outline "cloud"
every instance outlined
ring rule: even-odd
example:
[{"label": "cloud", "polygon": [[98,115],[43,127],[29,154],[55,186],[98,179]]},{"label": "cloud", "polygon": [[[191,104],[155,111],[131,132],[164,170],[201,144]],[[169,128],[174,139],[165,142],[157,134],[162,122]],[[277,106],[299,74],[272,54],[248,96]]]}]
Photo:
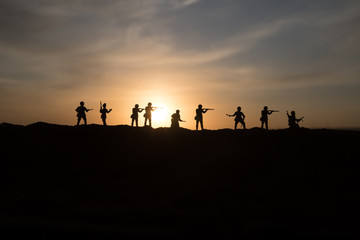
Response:
[{"label": "cloud", "polygon": [[[11,1],[1,0],[0,27],[4,30],[0,33],[1,65],[0,75],[7,81],[25,81],[52,82],[57,86],[61,83],[80,87],[82,82],[96,84],[97,79],[110,79],[112,74],[118,76],[139,69],[168,69],[187,68],[191,69],[208,68],[218,69],[229,74],[228,79],[233,79],[238,69],[258,69],[247,73],[247,79],[261,78],[265,81],[285,84],[287,78],[287,84],[305,82],[306,77],[291,77],[295,76],[309,76],[314,73],[322,73],[333,68],[333,59],[314,54],[322,47],[324,52],[333,52],[345,62],[355,47],[359,38],[356,34],[348,32],[336,43],[333,37],[342,29],[330,29],[335,24],[343,24],[356,19],[355,3],[351,9],[346,6],[339,10],[324,8],[319,20],[317,11],[301,11],[288,15],[277,15],[277,7],[271,6],[258,21],[247,15],[248,22],[244,23],[244,16],[235,12],[246,8],[248,3],[216,4],[218,10],[209,15],[208,6],[213,7],[216,2],[210,1],[201,5],[204,9],[196,7],[197,0],[185,0],[167,1],[163,0],[123,1],[53,1]],[[287,41],[293,29],[297,29],[309,38],[302,42],[296,40],[302,45],[298,50],[294,51],[291,41]],[[200,19],[216,19],[217,27],[207,26],[208,22]],[[229,21],[225,13],[230,13],[232,24],[239,27],[235,28],[226,25]],[[282,52],[276,51],[279,47],[291,49]],[[185,20],[194,24],[181,27]],[[290,61],[285,61],[292,53],[295,57]],[[180,29],[189,29],[188,34],[184,34]],[[311,59],[316,60],[317,64],[309,63]],[[283,46],[278,46],[278,42],[284,42]],[[355,21],[350,26],[358,26]],[[320,35],[315,31],[323,31]],[[320,48],[315,45],[319,41]],[[305,57],[304,52],[310,53]],[[346,65],[345,69],[352,68]]]},{"label": "cloud", "polygon": [[181,8],[186,7],[201,1],[202,0],[175,0],[174,2],[173,0],[173,5],[175,9],[177,8]]}]

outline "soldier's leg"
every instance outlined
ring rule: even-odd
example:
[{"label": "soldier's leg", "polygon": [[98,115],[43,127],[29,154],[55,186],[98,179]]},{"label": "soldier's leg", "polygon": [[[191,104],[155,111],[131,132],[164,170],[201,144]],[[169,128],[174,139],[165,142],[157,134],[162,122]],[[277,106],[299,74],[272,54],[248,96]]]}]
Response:
[{"label": "soldier's leg", "polygon": [[104,126],[108,125],[106,123],[106,119],[104,118],[102,118],[103,124]]},{"label": "soldier's leg", "polygon": [[244,121],[241,122],[244,130],[245,128],[246,130],[246,126]]},{"label": "soldier's leg", "polygon": [[198,130],[198,128],[199,120],[196,120],[196,130]]},{"label": "soldier's leg", "polygon": [[81,117],[78,117],[77,120],[77,125],[78,127],[81,119]]},{"label": "soldier's leg", "polygon": [[146,126],[147,122],[147,117],[145,117],[145,121],[144,126]]},{"label": "soldier's leg", "polygon": [[267,131],[268,129],[268,121],[265,121],[265,125]]},{"label": "soldier's leg", "polygon": [[87,121],[86,116],[83,117],[84,123],[86,125],[87,125]]},{"label": "soldier's leg", "polygon": [[149,126],[152,127],[151,117],[150,119],[149,117]]},{"label": "soldier's leg", "polygon": [[138,118],[136,118],[135,121],[136,127],[138,127]]},{"label": "soldier's leg", "polygon": [[235,121],[234,131],[235,130],[237,129],[238,121]]},{"label": "soldier's leg", "polygon": [[201,130],[205,129],[203,127],[203,120],[202,119],[200,120]]}]

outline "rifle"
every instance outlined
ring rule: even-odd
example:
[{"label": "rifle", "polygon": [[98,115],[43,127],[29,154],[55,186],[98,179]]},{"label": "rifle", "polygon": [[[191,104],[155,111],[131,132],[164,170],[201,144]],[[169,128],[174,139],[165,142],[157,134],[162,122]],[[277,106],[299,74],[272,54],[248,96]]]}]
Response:
[{"label": "rifle", "polygon": [[87,109],[87,111],[90,111],[94,109],[92,109]]},{"label": "rifle", "polygon": [[154,110],[158,109],[163,109],[163,107],[151,107],[153,112]]},{"label": "rifle", "polygon": [[216,109],[208,108],[203,108],[203,110],[214,110]]},{"label": "rifle", "polygon": [[267,111],[275,112],[279,112],[279,110],[269,110]]}]

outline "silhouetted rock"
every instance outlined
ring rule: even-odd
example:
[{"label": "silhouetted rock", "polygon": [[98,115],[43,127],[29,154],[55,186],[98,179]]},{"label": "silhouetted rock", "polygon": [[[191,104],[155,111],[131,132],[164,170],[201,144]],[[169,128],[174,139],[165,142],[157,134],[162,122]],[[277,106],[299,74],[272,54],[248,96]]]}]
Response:
[{"label": "silhouetted rock", "polygon": [[0,124],[0,128],[21,128],[25,126],[21,125],[18,125],[4,122]]},{"label": "silhouetted rock", "polygon": [[44,122],[35,122],[37,123],[33,123],[26,126],[26,127],[31,128],[61,128],[70,127],[68,126],[56,124],[53,124]]},{"label": "silhouetted rock", "polygon": [[267,238],[275,236],[279,238],[336,237],[358,237],[358,204],[360,200],[358,146],[360,132],[352,131],[317,129],[273,130],[268,131],[258,128],[235,131],[231,129],[195,131],[180,128],[175,131],[169,128],[153,129],[149,127],[111,126],[92,125],[84,126],[64,126],[42,123],[36,123],[23,127],[13,127],[1,124],[0,142],[2,147],[0,174],[2,181],[2,196],[0,200],[0,216],[2,236],[10,235],[14,238],[28,238],[34,236],[45,236],[50,239],[79,238],[92,238],[150,237],[183,238],[191,236],[204,237],[236,237]]}]

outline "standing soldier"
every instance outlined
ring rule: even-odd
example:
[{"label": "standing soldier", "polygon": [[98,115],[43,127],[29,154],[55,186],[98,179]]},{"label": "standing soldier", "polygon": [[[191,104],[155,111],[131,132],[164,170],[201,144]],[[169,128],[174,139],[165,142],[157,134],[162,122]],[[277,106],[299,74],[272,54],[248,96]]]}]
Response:
[{"label": "standing soldier", "polygon": [[132,110],[132,116],[131,114],[132,121],[131,125],[133,128],[133,124],[135,120],[136,127],[138,127],[138,113],[140,113],[144,110],[143,108],[139,108],[139,106],[137,103],[134,108]]},{"label": "standing soldier", "polygon": [[102,104],[101,103],[100,101],[100,108],[101,118],[103,122],[104,127],[105,126],[107,125],[106,122],[106,116],[107,118],[106,114],[111,112],[112,110],[113,109],[107,110],[106,107],[106,103]]},{"label": "standing soldier", "polygon": [[240,122],[242,125],[244,129],[246,129],[245,122],[244,123],[245,116],[243,112],[241,112],[241,107],[239,107],[241,106],[237,107],[237,111],[232,115],[226,114],[227,116],[231,117],[235,116],[235,120],[234,118],[235,124],[234,128],[236,131],[238,123]]},{"label": "standing soldier", "polygon": [[171,128],[177,129],[178,127],[179,129],[179,122],[183,122],[185,121],[181,120],[180,114],[180,110],[176,110],[176,113],[172,114],[171,124]]},{"label": "standing soldier", "polygon": [[152,127],[152,123],[151,120],[152,114],[151,112],[155,110],[156,110],[157,107],[152,107],[152,103],[150,102],[149,102],[147,107],[145,107],[145,115],[144,113],[145,121],[144,126],[146,126],[147,122],[148,119],[149,121],[149,126]]},{"label": "standing soldier", "polygon": [[79,124],[81,119],[85,120],[84,121],[84,124],[87,125],[86,113],[84,112],[87,112],[93,109],[86,109],[88,108],[84,107],[84,103],[82,100],[80,103],[80,107],[79,105],[75,110],[77,113],[77,127]]},{"label": "standing soldier", "polygon": [[196,114],[195,118],[196,122],[196,130],[198,130],[198,125],[200,122],[201,130],[203,130],[203,113],[205,113],[209,110],[211,109],[203,109],[201,103],[196,110]]},{"label": "standing soldier", "polygon": [[297,119],[295,115],[295,111],[291,111],[291,115],[288,114],[288,111],[286,111],[287,117],[288,115],[288,120],[289,128],[291,129],[295,129],[299,128],[299,124],[298,123],[303,120],[304,117],[302,117],[298,119]]},{"label": "standing soldier", "polygon": [[260,117],[261,124],[261,128],[263,128],[265,122],[265,125],[267,131],[268,129],[268,115],[272,114],[274,112],[279,112],[276,110],[268,110],[268,107],[266,106],[264,106],[264,108],[261,112],[261,119]]}]

